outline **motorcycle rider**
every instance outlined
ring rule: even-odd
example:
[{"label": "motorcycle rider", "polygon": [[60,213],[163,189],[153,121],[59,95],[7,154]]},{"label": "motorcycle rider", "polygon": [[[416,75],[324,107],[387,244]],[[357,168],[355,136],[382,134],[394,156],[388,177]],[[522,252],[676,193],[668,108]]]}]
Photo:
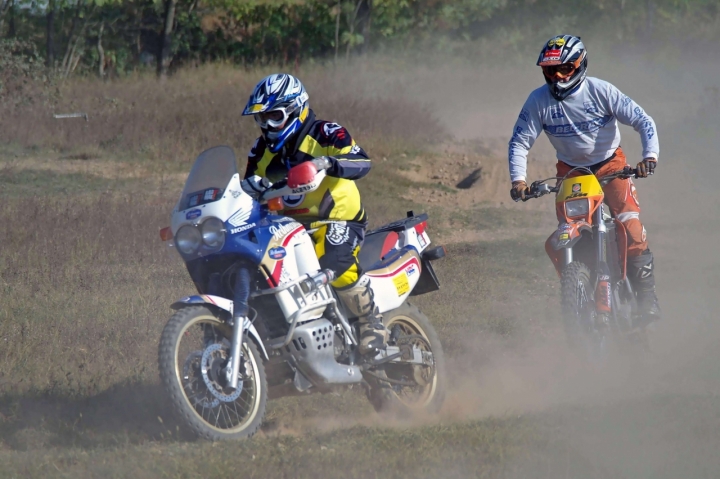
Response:
[{"label": "motorcycle rider", "polygon": [[[543,129],[557,153],[557,176],[563,177],[574,167],[586,167],[599,177],[622,169],[628,164],[620,145],[620,134],[617,122],[632,126],[640,134],[644,157],[637,165],[638,177],[652,175],[657,165],[659,149],[656,126],[652,118],[636,103],[610,83],[587,75],[587,52],[580,38],[572,35],[559,35],[550,39],[541,50],[537,63],[542,69],[546,84],[532,92],[522,108],[509,144],[509,165],[512,184],[511,197],[516,201],[524,198],[528,191],[526,180],[527,153]],[[661,314],[655,290],[654,265],[653,256],[648,247],[646,231],[639,218],[640,209],[633,179],[615,179],[604,186],[605,200],[613,213],[626,228],[629,238],[627,250],[628,262],[628,275],[635,290],[642,324],[661,318]]]},{"label": "motorcycle rider", "polygon": [[371,168],[371,161],[366,153],[352,138],[345,128],[336,123],[317,119],[308,102],[309,96],[301,82],[294,76],[283,73],[270,75],[259,82],[250,96],[242,115],[253,115],[262,132],[249,152],[247,168],[242,184],[243,190],[256,198],[269,184],[286,178],[290,169],[301,164],[309,163],[304,170],[310,172],[311,177],[321,170],[326,170],[327,175],[317,190],[304,195],[295,195],[282,198],[285,209],[279,213],[294,218],[310,230],[321,268],[334,270],[336,277],[331,284],[348,309],[360,319],[360,353],[364,354],[382,349],[387,342],[388,332],[375,305],[369,277],[364,274],[358,260],[358,253],[363,242],[367,219],[355,181],[365,176]]}]

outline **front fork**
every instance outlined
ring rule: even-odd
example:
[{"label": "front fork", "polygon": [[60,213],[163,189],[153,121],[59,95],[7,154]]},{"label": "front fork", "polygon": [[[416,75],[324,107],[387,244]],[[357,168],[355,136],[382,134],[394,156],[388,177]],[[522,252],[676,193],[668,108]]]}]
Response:
[{"label": "front fork", "polygon": [[248,318],[246,317],[233,317],[233,329],[230,352],[230,356],[228,364],[225,370],[227,384],[231,390],[237,389],[240,364],[242,362],[241,347],[243,339],[243,333],[245,324]]},{"label": "front fork", "polygon": [[[596,226],[595,236],[597,257],[596,255],[597,272],[595,296],[595,305],[598,316],[602,322],[606,322],[613,310],[612,297],[612,289],[610,272],[607,260],[607,229],[603,219],[603,211],[604,205],[600,205],[595,211],[593,221]],[[566,268],[574,259],[573,248],[569,247],[564,250],[564,264]]]},{"label": "front fork", "polygon": [[227,365],[225,369],[226,380],[229,388],[233,390],[237,389],[239,380],[238,376],[240,365],[243,361],[241,350],[243,339],[243,335],[248,319],[249,306],[248,301],[250,293],[250,285],[251,275],[249,265],[241,265],[237,270],[235,279],[232,317],[233,321],[233,328],[230,351],[230,357]]},{"label": "front fork", "polygon": [[604,206],[602,203],[596,210],[594,214],[594,222],[596,226],[596,246],[597,256],[596,265],[597,275],[595,301],[596,310],[601,320],[607,320],[612,311],[612,292],[610,270],[607,261],[607,242],[606,238],[607,232],[603,217],[603,210]]}]

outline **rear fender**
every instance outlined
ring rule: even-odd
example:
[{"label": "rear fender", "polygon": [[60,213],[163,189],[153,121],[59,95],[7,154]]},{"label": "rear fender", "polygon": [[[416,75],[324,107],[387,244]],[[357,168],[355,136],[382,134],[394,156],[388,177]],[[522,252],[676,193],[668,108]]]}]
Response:
[{"label": "rear fender", "polygon": [[[178,310],[183,308],[201,304],[209,306],[212,309],[225,311],[229,313],[232,318],[233,311],[233,301],[222,297],[211,295],[191,295],[183,298],[171,305],[171,309]],[[269,359],[268,355],[260,336],[252,323],[248,320],[246,322],[245,329],[261,350],[265,359]]]},{"label": "rear fender", "polygon": [[580,239],[585,231],[592,233],[592,226],[584,220],[580,220],[569,223],[561,223],[556,231],[551,234],[545,244],[545,249],[547,253],[554,265],[559,275],[564,267],[563,260],[565,255],[564,250],[572,248]]}]

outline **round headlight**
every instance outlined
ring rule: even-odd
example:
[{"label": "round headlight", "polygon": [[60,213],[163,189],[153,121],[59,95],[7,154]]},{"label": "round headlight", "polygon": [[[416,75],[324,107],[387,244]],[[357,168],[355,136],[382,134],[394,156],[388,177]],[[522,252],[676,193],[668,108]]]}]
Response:
[{"label": "round headlight", "polygon": [[190,225],[187,225],[180,228],[175,236],[175,240],[178,248],[183,254],[193,254],[200,248],[202,240],[202,236],[198,228]]},{"label": "round headlight", "polygon": [[221,246],[224,243],[225,231],[223,223],[217,218],[210,218],[202,223],[202,241],[209,247],[213,248]]}]

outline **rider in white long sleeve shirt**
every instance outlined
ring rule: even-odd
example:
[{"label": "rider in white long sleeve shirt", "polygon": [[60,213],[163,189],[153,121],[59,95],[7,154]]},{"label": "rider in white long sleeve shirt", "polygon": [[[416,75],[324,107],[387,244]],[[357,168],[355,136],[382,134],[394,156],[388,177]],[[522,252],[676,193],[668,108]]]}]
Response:
[{"label": "rider in white long sleeve shirt", "polygon": [[[587,167],[599,177],[621,169],[628,164],[620,145],[620,133],[617,122],[631,126],[640,134],[643,150],[643,160],[637,164],[638,176],[645,177],[652,174],[657,164],[659,149],[656,126],[652,118],[636,103],[609,82],[587,76],[587,52],[579,37],[561,34],[546,43],[536,64],[542,67],[547,84],[531,92],[520,113],[509,144],[509,165],[512,184],[511,195],[515,201],[524,198],[527,191],[527,154],[541,132],[545,132],[557,152],[557,176],[564,176],[574,167]],[[647,322],[660,318],[660,310],[655,291],[653,256],[648,247],[645,229],[639,219],[640,209],[632,180],[615,179],[604,187],[606,201],[615,215],[624,225],[628,233],[628,273],[635,289],[642,318]]]}]

